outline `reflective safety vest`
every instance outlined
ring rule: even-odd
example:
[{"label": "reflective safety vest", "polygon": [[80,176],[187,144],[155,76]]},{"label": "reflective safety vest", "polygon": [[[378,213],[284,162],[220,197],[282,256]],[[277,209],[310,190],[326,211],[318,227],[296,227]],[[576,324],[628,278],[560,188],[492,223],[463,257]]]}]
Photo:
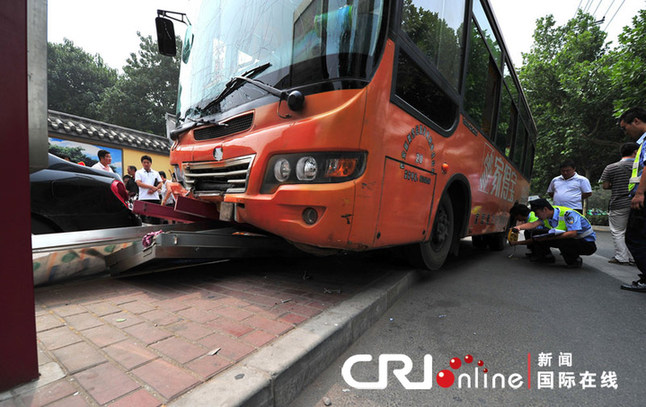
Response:
[{"label": "reflective safety vest", "polygon": [[633,163],[631,178],[629,180],[628,188],[629,192],[633,190],[637,184],[639,184],[640,180],[639,173],[639,163],[643,146],[646,142],[646,141],[642,143],[637,151],[636,156]]},{"label": "reflective safety vest", "polygon": [[532,210],[529,214],[527,219],[527,223],[531,223],[534,222],[539,219]]},{"label": "reflective safety vest", "polygon": [[[572,209],[567,207],[559,206],[552,206],[559,211],[558,225],[553,229],[561,230],[565,232],[567,229],[565,218],[565,212],[568,211],[576,212]],[[587,221],[590,226],[589,229],[577,234],[574,238],[577,239],[581,239],[586,237],[590,235],[594,232],[590,223],[585,217],[577,212],[577,213],[580,216]],[[552,227],[549,222],[549,219],[545,219],[544,223],[548,229],[551,229]]]}]

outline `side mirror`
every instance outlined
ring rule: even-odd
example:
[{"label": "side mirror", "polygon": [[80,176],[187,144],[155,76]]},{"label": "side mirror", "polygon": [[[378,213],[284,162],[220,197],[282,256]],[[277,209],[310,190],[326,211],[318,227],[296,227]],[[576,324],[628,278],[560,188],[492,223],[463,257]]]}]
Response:
[{"label": "side mirror", "polygon": [[163,55],[170,56],[176,56],[177,51],[176,48],[174,26],[172,20],[162,17],[156,17],[155,21],[156,25],[158,44],[159,53]]}]

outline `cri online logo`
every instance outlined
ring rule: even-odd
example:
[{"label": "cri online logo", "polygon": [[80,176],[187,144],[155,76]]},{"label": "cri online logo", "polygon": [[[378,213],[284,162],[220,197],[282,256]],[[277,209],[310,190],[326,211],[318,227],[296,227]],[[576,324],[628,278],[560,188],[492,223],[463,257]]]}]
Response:
[{"label": "cri online logo", "polygon": [[[524,385],[522,374],[514,373],[506,377],[502,373],[494,374],[490,382],[487,374],[489,369],[484,368],[484,361],[478,360],[475,364],[473,356],[469,354],[464,357],[464,370],[458,371],[463,365],[462,359],[455,357],[449,361],[449,365],[452,370],[444,369],[440,371],[433,377],[433,358],[428,354],[424,356],[424,379],[420,382],[411,382],[407,377],[413,366],[413,362],[407,355],[399,354],[383,354],[379,356],[378,368],[379,370],[377,382],[359,382],[352,375],[352,367],[358,363],[372,362],[372,355],[366,354],[352,355],[346,360],[342,368],[342,376],[348,385],[358,389],[385,389],[388,384],[388,366],[390,362],[403,362],[403,367],[392,367],[393,375],[398,379],[404,388],[408,390],[417,389],[432,389],[434,380],[440,387],[447,388],[453,386],[456,382],[456,373],[460,373],[457,379],[457,388],[476,388],[505,388],[506,383],[511,389],[517,389]],[[469,364],[474,367],[472,375],[466,371]]]}]

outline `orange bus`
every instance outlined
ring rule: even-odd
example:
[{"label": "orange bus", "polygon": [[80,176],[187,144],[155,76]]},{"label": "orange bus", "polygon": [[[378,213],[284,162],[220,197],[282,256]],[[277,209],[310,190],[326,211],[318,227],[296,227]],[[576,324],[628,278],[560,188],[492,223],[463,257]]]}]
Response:
[{"label": "orange bus", "polygon": [[[171,132],[172,144],[170,159],[193,198],[216,203],[222,220],[247,224],[282,237],[304,250],[336,249],[356,251],[407,245],[412,258],[432,270],[441,267],[450,251],[456,253],[460,237],[472,236],[474,245],[502,249],[511,205],[527,201],[535,144],[535,126],[491,8],[487,0],[301,0],[269,2],[265,0],[205,0],[187,30],[182,47],[176,128]],[[157,22],[161,53],[175,54],[170,12],[159,10]]]}]

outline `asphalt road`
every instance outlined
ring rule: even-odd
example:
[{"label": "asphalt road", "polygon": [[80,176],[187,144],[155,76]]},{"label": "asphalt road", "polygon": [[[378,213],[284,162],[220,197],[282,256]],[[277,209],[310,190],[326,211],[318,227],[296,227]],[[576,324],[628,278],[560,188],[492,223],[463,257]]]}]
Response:
[{"label": "asphalt road", "polygon": [[[584,258],[584,269],[567,270],[561,257],[554,265],[534,265],[524,258],[524,248],[517,248],[513,256],[511,247],[500,253],[473,249],[468,241],[462,241],[460,257],[449,262],[442,270],[415,285],[374,325],[326,370],[292,403],[292,407],[309,406],[406,406],[646,406],[646,387],[643,382],[646,353],[646,294],[619,290],[620,280],[626,281],[637,273],[636,267],[609,265],[606,260],[612,256],[612,245],[608,232],[599,232],[599,253]],[[417,390],[406,389],[392,372],[404,363],[391,361],[384,377],[385,388],[372,390],[356,389],[363,382],[376,382],[380,377],[377,359],[384,354],[404,355],[395,358],[411,358],[413,370],[406,378],[411,382],[426,382]],[[372,355],[372,362],[357,362],[349,371],[349,378],[358,382],[351,386],[342,375],[342,367],[352,355]],[[442,370],[452,372],[456,381],[449,387],[441,387],[436,376]],[[574,378],[570,389],[558,381],[560,374]],[[460,358],[461,368],[450,368],[451,358]],[[432,356],[432,366],[424,367],[424,355]],[[497,375],[496,388],[492,388],[493,375]],[[473,362],[467,363],[465,355],[473,356]],[[461,374],[462,388],[458,388],[458,379]],[[424,374],[429,372],[428,381],[424,381]],[[476,366],[479,360],[483,361],[483,367]],[[601,387],[616,384],[617,388]],[[506,381],[503,389],[499,379]],[[483,378],[486,367],[488,380]]]}]

